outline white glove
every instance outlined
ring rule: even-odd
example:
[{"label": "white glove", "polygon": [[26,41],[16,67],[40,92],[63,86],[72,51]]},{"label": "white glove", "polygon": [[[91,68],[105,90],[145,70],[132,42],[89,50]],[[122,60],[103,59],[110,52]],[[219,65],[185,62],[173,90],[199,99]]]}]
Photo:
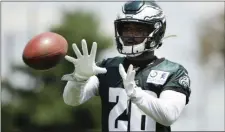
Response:
[{"label": "white glove", "polygon": [[124,87],[126,92],[128,96],[129,97],[131,98],[135,96],[135,89],[137,86],[134,79],[135,79],[135,76],[136,72],[137,71],[133,70],[133,65],[130,65],[127,71],[127,73],[126,73],[124,68],[122,64],[119,64],[119,72],[123,80]]},{"label": "white glove", "polygon": [[102,68],[97,66],[95,62],[97,48],[97,44],[98,43],[94,42],[93,43],[90,55],[88,55],[88,50],[87,45],[85,40],[84,39],[80,42],[82,43],[82,47],[83,55],[81,53],[78,48],[76,44],[73,44],[72,47],[77,57],[77,59],[74,58],[67,55],[66,54],[65,59],[74,64],[75,68],[75,69],[74,73],[68,75],[64,75],[62,78],[62,80],[65,80],[70,81],[75,79],[79,81],[88,80],[91,76],[99,74],[103,74],[107,72],[106,68]]}]

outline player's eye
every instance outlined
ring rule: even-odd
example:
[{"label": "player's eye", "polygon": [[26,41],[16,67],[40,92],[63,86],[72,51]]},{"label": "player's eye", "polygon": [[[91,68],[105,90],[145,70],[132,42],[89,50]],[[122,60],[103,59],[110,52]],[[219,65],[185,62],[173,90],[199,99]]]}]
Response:
[{"label": "player's eye", "polygon": [[128,32],[132,31],[132,28],[128,27],[125,27],[121,30],[124,32]]},{"label": "player's eye", "polygon": [[139,28],[138,30],[139,32],[143,32],[145,30],[143,28]]}]

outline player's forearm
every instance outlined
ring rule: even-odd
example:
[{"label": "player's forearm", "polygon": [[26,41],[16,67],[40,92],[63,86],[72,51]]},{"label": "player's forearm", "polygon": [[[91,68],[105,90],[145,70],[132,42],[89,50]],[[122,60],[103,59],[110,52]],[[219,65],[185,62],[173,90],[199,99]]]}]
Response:
[{"label": "player's forearm", "polygon": [[186,99],[184,94],[178,93],[174,91],[164,91],[167,92],[163,94],[161,98],[157,98],[140,89],[139,88],[136,92],[137,94],[137,98],[132,101],[144,112],[149,116],[156,120],[159,123],[166,126],[170,126],[172,124],[177,120],[180,115],[180,114],[185,106],[185,103]]},{"label": "player's forearm", "polygon": [[82,92],[81,90],[82,90],[85,84],[85,82],[78,82],[72,81],[68,81],[64,89],[63,96],[64,101],[67,105],[76,106],[80,104],[80,98],[81,98],[80,96]]},{"label": "player's forearm", "polygon": [[65,103],[72,106],[76,106],[85,102],[94,96],[96,96],[98,93],[98,84],[99,86],[98,78],[96,76],[92,76],[86,81],[68,81],[65,87],[63,94],[63,98]]}]

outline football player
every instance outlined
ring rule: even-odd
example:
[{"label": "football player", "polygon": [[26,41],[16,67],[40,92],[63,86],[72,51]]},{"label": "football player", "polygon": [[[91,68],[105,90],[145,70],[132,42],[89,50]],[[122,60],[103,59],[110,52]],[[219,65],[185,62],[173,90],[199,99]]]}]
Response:
[{"label": "football player", "polygon": [[115,36],[118,52],[125,55],[125,57],[115,57],[104,60],[100,63],[95,64],[95,58],[97,46],[96,42],[93,43],[90,54],[88,53],[86,41],[85,40],[81,40],[83,55],[74,43],[72,46],[77,57],[75,58],[68,56],[64,58],[75,65],[75,71],[71,74],[63,76],[62,80],[68,80],[64,90],[63,97],[65,103],[72,106],[76,106],[85,102],[94,96],[100,96],[102,107],[102,131],[147,131],[166,132],[171,131],[170,127],[179,117],[189,100],[190,93],[190,79],[187,70],[181,65],[163,58],[159,58],[154,55],[154,51],[162,45],[162,41],[166,28],[166,21],[165,16],[162,10],[155,2],[145,1],[131,1],[124,4],[120,13],[114,23],[115,29]]}]

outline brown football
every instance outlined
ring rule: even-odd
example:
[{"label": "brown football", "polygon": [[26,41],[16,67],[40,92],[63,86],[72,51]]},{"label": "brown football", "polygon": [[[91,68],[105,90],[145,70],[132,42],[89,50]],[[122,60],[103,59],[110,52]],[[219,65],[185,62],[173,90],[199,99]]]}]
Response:
[{"label": "brown football", "polygon": [[68,49],[68,44],[65,38],[62,36],[56,33],[50,32],[45,32],[33,37],[27,44],[24,49],[23,54],[23,61],[24,61],[26,65],[37,70],[46,70],[55,67],[66,54]]}]

